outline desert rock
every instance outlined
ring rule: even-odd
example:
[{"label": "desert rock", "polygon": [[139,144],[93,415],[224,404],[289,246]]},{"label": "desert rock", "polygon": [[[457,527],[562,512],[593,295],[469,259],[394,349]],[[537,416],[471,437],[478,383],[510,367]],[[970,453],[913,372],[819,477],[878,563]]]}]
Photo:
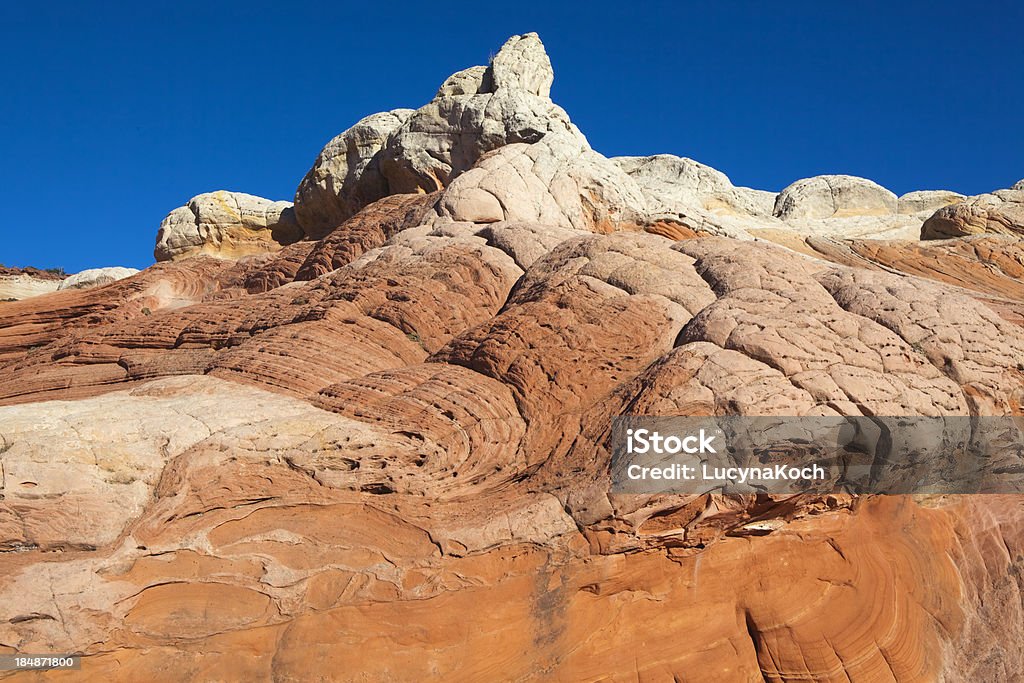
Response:
[{"label": "desert rock", "polygon": [[103,285],[128,277],[139,272],[137,269],[121,267],[109,267],[105,268],[88,269],[67,277],[57,286],[60,290],[72,288],[84,288]]},{"label": "desert rock", "polygon": [[929,215],[938,209],[963,200],[964,196],[958,193],[942,190],[932,191],[913,191],[898,197],[898,214],[918,214],[926,211]]},{"label": "desert rock", "polygon": [[61,274],[32,268],[9,268],[0,266],[0,302],[4,301],[9,302],[27,298],[53,291],[57,289],[63,276]]},{"label": "desert rock", "polygon": [[434,99],[462,95],[472,95],[493,92],[493,87],[490,70],[483,66],[475,66],[455,73],[448,77],[440,87]]},{"label": "desert rock", "polygon": [[439,206],[441,216],[454,220],[487,223],[501,221],[536,223],[592,232],[610,232],[626,225],[635,226],[644,222],[647,215],[646,199],[637,185],[614,163],[590,149],[584,140],[570,133],[549,133],[533,144],[509,144],[482,159],[477,165],[454,180],[442,195]]},{"label": "desert rock", "polygon": [[747,216],[771,216],[775,199],[775,193],[735,187],[724,173],[690,159],[665,154],[648,157],[617,157],[612,160],[641,186],[656,205],[652,210],[669,211],[677,207],[695,206],[711,212],[734,213]]},{"label": "desert rock", "polygon": [[1024,234],[1024,190],[999,190],[991,194],[980,195],[952,205],[941,208],[925,221],[921,229],[921,239],[941,239],[978,234],[1000,234],[1019,235]]},{"label": "desert rock", "polygon": [[544,47],[535,33],[511,38],[487,67],[472,67],[452,75],[443,83],[432,101],[417,110],[397,110],[367,117],[328,143],[296,192],[296,217],[308,236],[321,238],[364,206],[389,194],[441,191],[488,152],[513,143],[535,143],[551,132],[569,133],[585,145],[585,140],[570,122],[568,115],[548,98],[553,75]]},{"label": "desert rock", "polygon": [[300,183],[295,196],[295,216],[306,235],[315,238],[323,237],[364,206],[389,194],[387,182],[381,173],[377,155],[387,142],[391,134],[413,114],[413,110],[398,109],[367,116],[329,142],[319,154],[313,166]]},{"label": "desert rock", "polygon": [[503,90],[515,90],[548,99],[554,78],[553,68],[537,33],[529,33],[519,36],[513,36],[506,42],[493,59],[488,69],[495,92]]},{"label": "desert rock", "polygon": [[886,215],[896,213],[898,200],[893,193],[867,179],[841,175],[824,175],[797,181],[781,191],[776,200],[774,214],[782,219],[801,218],[829,218],[847,215]]},{"label": "desert rock", "polygon": [[549,97],[552,68],[537,36],[511,38],[490,64],[448,77],[428,106],[371,116],[331,142],[298,188],[294,220],[289,205],[225,191],[200,196],[165,219],[157,246],[161,262],[122,280],[0,304],[0,653],[76,652],[92,680],[307,680],[340,675],[370,681],[418,680],[993,681],[1024,679],[1024,619],[1020,565],[1024,552],[1024,505],[1012,495],[622,495],[610,489],[612,423],[617,416],[1010,416],[1024,415],[1024,238],[1015,230],[941,240],[877,239],[920,229],[929,212],[984,211],[984,224],[1009,225],[1018,190],[969,199],[938,191],[896,196],[868,180],[830,175],[798,181],[778,194],[734,186],[724,173],[672,155],[608,159],[595,150]]},{"label": "desert rock", "polygon": [[291,204],[281,201],[277,202],[238,192],[218,191],[195,196],[186,205],[172,211],[161,223],[154,255],[157,261],[164,261],[202,254],[225,258],[234,258],[276,250],[301,238],[302,234],[296,223]]}]

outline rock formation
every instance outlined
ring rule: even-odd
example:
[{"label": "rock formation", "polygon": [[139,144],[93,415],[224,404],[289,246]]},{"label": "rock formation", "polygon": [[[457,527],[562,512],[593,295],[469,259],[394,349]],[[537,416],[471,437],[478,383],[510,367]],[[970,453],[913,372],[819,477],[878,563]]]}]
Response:
[{"label": "rock formation", "polygon": [[119,267],[100,268],[88,269],[67,277],[58,285],[58,290],[71,289],[80,289],[108,284],[133,275],[139,272],[138,269]]},{"label": "rock formation", "polygon": [[826,176],[798,181],[779,194],[734,186],[725,175],[690,159],[666,155],[609,159],[597,153],[551,99],[552,67],[536,34],[511,38],[488,65],[450,76],[425,107],[370,116],[330,142],[299,186],[294,207],[235,193],[202,194],[163,221],[155,265],[124,280],[0,304],[0,652],[76,652],[85,656],[80,674],[90,680],[527,680],[846,681],[1017,680],[1022,679],[1024,508],[1016,495],[623,495],[609,491],[611,419],[617,415],[1022,416],[1024,407],[1024,237],[1014,231],[944,240],[869,238],[920,229],[927,217],[976,201],[940,191],[897,196],[863,178]]},{"label": "rock formation", "polygon": [[364,206],[389,194],[387,182],[380,170],[378,155],[392,133],[413,114],[413,110],[399,109],[393,111],[370,115],[330,141],[319,154],[312,168],[301,182],[295,194],[295,214],[306,235],[313,238],[323,237]]},{"label": "rock formation", "polygon": [[232,258],[274,251],[301,238],[302,234],[295,221],[294,212],[290,204],[282,201],[275,202],[248,194],[220,190],[193,197],[187,204],[172,211],[160,224],[154,256],[157,261],[167,261],[203,253],[222,258]]},{"label": "rock formation", "polygon": [[130,276],[140,272],[136,269],[120,267],[92,268],[67,276],[63,275],[62,271],[56,270],[47,271],[34,268],[0,268],[0,301],[14,301],[64,289],[81,289],[104,285]]},{"label": "rock formation", "polygon": [[941,208],[924,223],[921,230],[921,239],[943,239],[978,234],[1002,234],[1019,235],[1024,234],[1024,188],[1006,190],[998,190],[991,194],[984,194]]},{"label": "rock formation", "polygon": [[0,301],[14,301],[54,291],[58,288],[63,276],[56,272],[45,271],[35,268],[9,268],[0,266]]}]

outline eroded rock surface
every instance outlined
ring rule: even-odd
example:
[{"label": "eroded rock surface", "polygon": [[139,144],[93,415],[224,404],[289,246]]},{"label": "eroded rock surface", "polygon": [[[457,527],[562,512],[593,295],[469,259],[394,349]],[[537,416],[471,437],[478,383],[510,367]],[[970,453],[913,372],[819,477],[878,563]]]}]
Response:
[{"label": "eroded rock surface", "polygon": [[968,235],[983,234],[995,234],[1024,235],[1024,189],[1012,189],[981,195],[941,208],[924,223],[921,230],[921,239],[943,239]]},{"label": "eroded rock surface", "polygon": [[0,301],[7,302],[23,299],[57,290],[63,275],[34,268],[9,268],[0,266]]},{"label": "eroded rock surface", "polygon": [[138,269],[121,267],[109,267],[88,269],[65,277],[62,270],[55,269],[47,271],[34,268],[7,268],[0,266],[0,302],[11,302],[69,288],[80,289],[105,285],[138,273]]},{"label": "eroded rock surface", "polygon": [[67,277],[58,286],[58,290],[69,289],[79,289],[104,285],[132,276],[139,272],[137,269],[121,267],[108,267],[102,268],[88,269]]},{"label": "eroded rock surface", "polygon": [[196,196],[185,205],[174,210],[161,222],[153,257],[159,262],[201,254],[225,258],[232,258],[274,251],[301,238],[302,234],[295,221],[293,209],[288,202],[276,202],[240,192],[217,191]]},{"label": "eroded rock surface", "polygon": [[406,108],[370,115],[330,141],[319,154],[312,168],[301,182],[296,192],[295,203],[295,216],[307,235],[314,238],[323,237],[364,206],[389,194],[387,182],[380,170],[378,154],[386,144],[390,135],[415,112]]},{"label": "eroded rock surface", "polygon": [[329,144],[299,188],[295,210],[254,198],[255,219],[212,196],[180,210],[160,234],[170,260],[108,284],[0,304],[0,652],[77,652],[89,680],[526,680],[847,681],[1018,680],[1024,676],[1023,610],[1024,504],[1015,496],[620,495],[609,491],[611,420],[616,415],[1023,415],[1024,406],[1024,241],[1016,233],[943,240],[871,239],[972,201],[949,193],[894,194],[862,179],[832,176],[801,181],[778,195],[734,186],[724,174],[680,156],[605,159],[549,100],[553,72],[536,35],[511,38],[490,64],[450,76],[427,107],[367,118]]}]

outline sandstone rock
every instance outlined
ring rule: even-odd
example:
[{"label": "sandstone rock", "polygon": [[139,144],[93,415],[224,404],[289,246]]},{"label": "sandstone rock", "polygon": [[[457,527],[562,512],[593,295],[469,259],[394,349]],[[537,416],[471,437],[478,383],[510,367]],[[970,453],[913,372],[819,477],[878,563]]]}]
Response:
[{"label": "sandstone rock", "polygon": [[[784,223],[771,216],[776,194],[769,192],[734,186],[722,172],[689,159],[666,155],[656,155],[651,157],[622,157],[613,159],[640,187],[647,200],[647,223],[685,226],[694,233],[725,235],[741,239],[750,239],[753,229],[785,229]],[[677,239],[681,238],[667,233],[659,233]]]},{"label": "sandstone rock", "polygon": [[[894,194],[869,180],[848,176],[830,175],[799,180],[783,190],[777,197],[774,208],[774,215],[782,220],[781,225],[760,225],[750,233],[791,247],[791,235],[871,239],[917,239],[921,224],[927,214],[922,212],[900,211],[899,201]],[[919,203],[937,200],[930,192],[925,195],[912,193],[907,198],[906,209],[912,208]]]},{"label": "sandstone rock", "polygon": [[918,214],[926,211],[929,215],[939,208],[962,201],[964,196],[954,192],[942,190],[916,191],[902,195],[898,200],[898,214]]},{"label": "sandstone rock", "polygon": [[899,335],[921,352],[937,368],[962,387],[970,414],[1014,414],[1020,407],[1013,404],[1024,386],[1020,373],[1006,371],[1024,358],[1024,336],[1022,328],[1002,319],[988,307],[968,296],[945,290],[933,283],[919,282],[911,278],[896,278],[889,274],[861,270],[831,271],[818,279],[841,307],[878,322]]},{"label": "sandstone rock", "polygon": [[368,117],[330,142],[296,191],[296,217],[308,236],[320,239],[364,206],[388,194],[432,192],[445,188],[455,177],[472,167],[487,152],[518,142],[534,143],[551,132],[568,132],[586,143],[565,112],[550,101],[549,94],[553,75],[550,62],[536,33],[510,38],[487,67],[472,67],[452,75],[444,82],[431,102],[417,110],[398,110]]},{"label": "sandstone rock", "polygon": [[636,230],[647,218],[646,200],[636,183],[611,161],[591,150],[584,140],[570,133],[548,133],[534,144],[509,144],[482,159],[471,169],[455,179],[443,193],[439,206],[440,215],[451,220],[487,223],[499,221],[534,223],[591,232],[611,232],[627,224]]},{"label": "sandstone rock", "polygon": [[910,342],[864,316],[853,316],[840,308],[831,294],[817,282],[823,276],[805,259],[744,243],[728,244],[720,240],[693,240],[676,244],[676,248],[698,259],[697,268],[714,284],[719,300],[703,309],[680,333],[679,342],[708,341],[727,349],[737,350],[756,360],[781,370],[796,386],[813,396],[815,410],[844,414],[903,415],[965,414],[966,404],[961,389],[911,346]]},{"label": "sandstone rock", "polygon": [[558,227],[534,224],[497,222],[485,226],[476,233],[487,240],[488,244],[497,248],[509,255],[524,271],[540,258],[550,252],[559,244],[571,238],[581,236],[578,231]]},{"label": "sandstone rock", "polygon": [[1024,301],[1024,240],[1002,235],[979,235],[950,240],[912,241],[882,240],[842,240],[810,237],[807,241],[814,255],[845,265],[860,268],[904,273],[934,280],[973,293],[991,306],[1011,304],[1016,301]]},{"label": "sandstone rock", "polygon": [[554,132],[569,132],[582,139],[564,111],[549,100],[520,90],[505,88],[496,92],[475,95],[440,97],[416,111],[393,135],[380,158],[381,169],[391,193],[431,192],[443,189],[456,177],[470,168],[486,153],[507,145],[522,142],[533,143]]},{"label": "sandstone rock", "polygon": [[681,207],[696,207],[715,213],[737,214],[744,216],[771,216],[775,199],[775,193],[734,187],[725,174],[691,159],[662,154],[648,157],[620,157],[611,159],[640,185],[643,190],[653,201],[652,211],[666,212]]},{"label": "sandstone rock", "polygon": [[[830,177],[797,182],[779,196],[736,187],[714,169],[674,156],[610,160],[597,153],[547,98],[551,70],[534,35],[510,40],[489,69],[470,69],[446,80],[434,102],[388,132],[352,133],[305,183],[309,239],[233,261],[201,254],[237,248],[241,228],[263,242],[277,204],[255,199],[264,218],[251,221],[199,201],[166,248],[197,256],[164,262],[102,287],[70,289],[0,307],[0,653],[77,652],[84,656],[83,676],[111,680],[311,680],[336,674],[363,680],[475,680],[899,681],[1022,680],[1024,623],[1019,566],[1024,553],[1024,510],[1018,496],[686,495],[619,495],[609,489],[611,424],[615,415],[1021,416],[1024,407],[1024,237],[986,234],[939,241],[867,239],[917,226],[938,195],[915,193],[899,201],[868,181]],[[1003,213],[1019,191],[994,193]]]},{"label": "sandstone rock", "polygon": [[377,155],[387,142],[391,134],[414,113],[408,109],[397,109],[393,111],[369,115],[330,141],[319,154],[313,166],[300,183],[295,196],[295,217],[307,236],[321,238],[366,205],[389,194],[389,188],[380,170]]},{"label": "sandstone rock", "polygon": [[139,272],[137,269],[121,267],[105,267],[85,270],[67,277],[59,284],[58,289],[79,289],[104,285],[133,275]]},{"label": "sandstone rock", "polygon": [[446,79],[435,95],[434,99],[462,95],[472,95],[493,92],[493,85],[490,70],[483,66],[475,66],[452,74]]},{"label": "sandstone rock", "polygon": [[554,76],[550,61],[537,33],[529,33],[519,36],[514,36],[509,39],[493,59],[488,69],[495,92],[503,90],[514,90],[545,98],[550,97],[550,91]]},{"label": "sandstone rock", "polygon": [[1011,189],[1019,191],[1024,190],[1024,178],[1013,185]]},{"label": "sandstone rock", "polygon": [[308,251],[296,270],[291,274],[297,280],[309,280],[346,265],[371,249],[381,246],[389,239],[403,230],[424,224],[437,199],[437,195],[406,194],[388,196],[365,207],[334,231],[318,242]]},{"label": "sandstone rock", "polygon": [[[734,186],[723,173],[692,160],[668,155],[657,155],[652,157],[624,157],[613,160],[639,184],[648,200],[648,221],[671,220],[705,233],[747,239],[754,237],[776,242],[791,248],[799,236],[814,235],[873,238],[915,238],[926,215],[899,215],[893,209],[888,192],[868,181],[844,176],[825,176],[799,181],[778,196],[769,192]],[[828,182],[832,182],[837,189],[835,202]],[[873,207],[871,202],[880,198],[883,208]],[[775,211],[784,204],[787,209]]]},{"label": "sandstone rock", "polygon": [[802,218],[819,219],[847,216],[874,216],[896,214],[898,201],[892,192],[867,179],[841,175],[826,175],[799,180],[782,190],[776,199],[774,215],[785,220]]},{"label": "sandstone rock", "polygon": [[992,194],[979,195],[940,209],[924,222],[921,229],[921,239],[942,239],[977,234],[998,234],[1019,235],[1024,234],[1024,190],[999,190]]},{"label": "sandstone rock", "polygon": [[[606,639],[610,613],[628,645],[663,653],[641,675],[784,678],[791,671],[930,680],[958,670],[989,680],[993,669],[956,653],[991,654],[991,609],[998,609],[1001,633],[1024,622],[1006,577],[1024,546],[1024,512],[998,497],[931,500],[889,496],[859,501],[666,496],[641,500],[608,496],[606,433],[615,414],[1016,414],[1021,410],[1024,328],[995,315],[961,287],[883,272],[946,260],[1005,267],[1006,277],[977,282],[979,297],[1010,283],[1018,240],[993,236],[946,243],[849,242],[844,264],[807,259],[772,245],[719,238],[673,241],[641,232],[598,233],[556,224],[455,222],[433,212],[441,197],[389,196],[367,208],[320,244],[312,281],[274,270],[288,282],[251,294],[242,283],[278,260],[296,261],[284,252],[237,263],[200,258],[162,264],[103,288],[60,292],[0,309],[0,383],[9,406],[0,409],[4,472],[0,538],[10,552],[0,555],[0,641],[20,651],[83,651],[90,670],[114,679],[157,679],[170,659],[201,678],[303,678],[324,665],[382,679],[451,676],[636,676]],[[1003,654],[998,672],[1022,673],[1024,660]],[[514,163],[537,143],[486,157]]]},{"label": "sandstone rock", "polygon": [[224,258],[234,258],[276,250],[301,238],[302,234],[296,223],[291,205],[282,201],[275,202],[248,194],[224,191],[218,191],[195,196],[184,206],[174,210],[161,223],[154,255],[158,262],[204,254]]},{"label": "sandstone rock", "polygon": [[[329,418],[304,403],[212,378],[169,378],[149,385],[145,390],[112,393],[91,402],[48,402],[38,405],[0,408],[0,440],[5,444],[2,510],[18,508],[25,523],[18,534],[0,537],[0,548],[42,548],[98,546],[114,541],[129,520],[142,512],[167,462],[197,443],[223,431],[229,432],[268,420],[284,422],[304,415],[307,424]],[[68,446],[42,459],[55,443],[64,443]],[[117,414],[123,418],[115,422],[104,418]]]},{"label": "sandstone rock", "polygon": [[58,288],[62,275],[34,268],[7,268],[0,265],[0,302],[8,302],[32,297],[54,291]]}]

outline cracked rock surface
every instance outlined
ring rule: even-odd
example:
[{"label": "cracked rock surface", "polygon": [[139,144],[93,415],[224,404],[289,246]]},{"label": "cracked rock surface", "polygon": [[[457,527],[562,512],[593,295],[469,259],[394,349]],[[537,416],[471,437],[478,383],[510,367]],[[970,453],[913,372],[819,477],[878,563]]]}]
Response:
[{"label": "cracked rock surface", "polygon": [[897,196],[864,179],[832,175],[798,182],[779,194],[733,186],[725,174],[680,156],[606,158],[592,148],[550,97],[554,73],[538,37],[512,37],[489,64],[448,77],[428,106],[367,118],[328,144],[300,186],[286,239],[276,240],[287,209],[254,197],[260,218],[236,219],[200,202],[160,236],[174,258],[108,284],[0,303],[0,652],[77,652],[91,680],[367,680],[999,681],[1024,679],[1023,620],[1024,502],[1019,496],[622,495],[609,492],[611,420],[618,415],[1023,416],[1024,399],[1024,243],[1015,231],[924,241],[891,237],[974,199],[940,191]]}]

